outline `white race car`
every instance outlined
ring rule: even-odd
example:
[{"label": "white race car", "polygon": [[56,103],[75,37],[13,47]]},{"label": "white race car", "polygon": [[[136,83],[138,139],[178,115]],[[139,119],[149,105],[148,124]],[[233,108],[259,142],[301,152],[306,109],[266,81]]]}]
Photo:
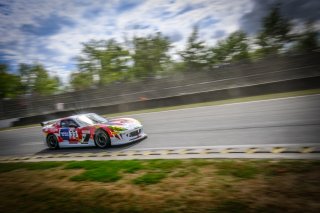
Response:
[{"label": "white race car", "polygon": [[41,125],[43,126],[42,130],[44,134],[44,141],[50,149],[57,149],[61,147],[82,146],[96,146],[102,148],[106,148],[112,145],[120,145],[144,139],[148,136],[144,133],[142,124],[138,121],[132,118],[107,119],[94,113],[89,113],[85,114],[79,114],[59,119],[42,122]]}]

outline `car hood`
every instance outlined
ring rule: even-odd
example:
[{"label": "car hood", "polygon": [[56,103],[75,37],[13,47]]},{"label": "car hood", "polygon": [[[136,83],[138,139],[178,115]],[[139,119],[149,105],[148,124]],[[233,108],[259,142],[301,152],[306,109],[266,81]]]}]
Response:
[{"label": "car hood", "polygon": [[124,129],[130,130],[134,129],[139,128],[142,126],[140,122],[135,119],[131,118],[118,118],[116,119],[112,119],[108,120],[107,126],[108,124],[109,128],[110,126],[115,127],[126,128]]}]

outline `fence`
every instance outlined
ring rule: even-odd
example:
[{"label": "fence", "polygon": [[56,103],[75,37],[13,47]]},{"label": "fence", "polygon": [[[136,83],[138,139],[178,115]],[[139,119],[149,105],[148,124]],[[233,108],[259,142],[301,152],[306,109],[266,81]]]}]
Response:
[{"label": "fence", "polygon": [[245,61],[238,63],[226,65],[207,71],[195,71],[191,73],[177,73],[171,76],[158,79],[151,79],[143,81],[120,84],[115,84],[95,89],[91,89],[74,92],[70,92],[52,96],[23,98],[12,100],[0,100],[0,119],[13,118],[38,115],[51,113],[63,110],[67,111],[74,110],[80,110],[95,107],[108,106],[132,102],[176,96],[217,90],[261,84],[320,76],[320,52],[315,52],[310,54],[286,56],[272,56],[256,62]]}]

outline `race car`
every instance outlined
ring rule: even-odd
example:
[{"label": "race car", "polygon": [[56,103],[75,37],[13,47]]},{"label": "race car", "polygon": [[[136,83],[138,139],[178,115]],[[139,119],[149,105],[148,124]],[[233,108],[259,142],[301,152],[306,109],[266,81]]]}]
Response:
[{"label": "race car", "polygon": [[96,146],[100,148],[107,148],[113,145],[120,145],[129,143],[144,139],[148,136],[144,133],[142,124],[137,120],[130,118],[107,119],[94,113],[89,113],[85,114],[79,114],[59,119],[41,122],[42,129],[45,144],[51,149],[58,149],[62,147],[73,147]]}]

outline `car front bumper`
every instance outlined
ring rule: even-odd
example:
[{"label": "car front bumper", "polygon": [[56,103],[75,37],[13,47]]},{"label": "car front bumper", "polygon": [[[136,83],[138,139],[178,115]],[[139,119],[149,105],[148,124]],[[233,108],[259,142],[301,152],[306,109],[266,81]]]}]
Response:
[{"label": "car front bumper", "polygon": [[146,137],[147,139],[147,134],[143,132],[142,131],[139,135],[132,137],[128,137],[125,135],[120,136],[120,139],[115,137],[111,138],[111,145],[121,145],[130,143],[145,139]]}]

